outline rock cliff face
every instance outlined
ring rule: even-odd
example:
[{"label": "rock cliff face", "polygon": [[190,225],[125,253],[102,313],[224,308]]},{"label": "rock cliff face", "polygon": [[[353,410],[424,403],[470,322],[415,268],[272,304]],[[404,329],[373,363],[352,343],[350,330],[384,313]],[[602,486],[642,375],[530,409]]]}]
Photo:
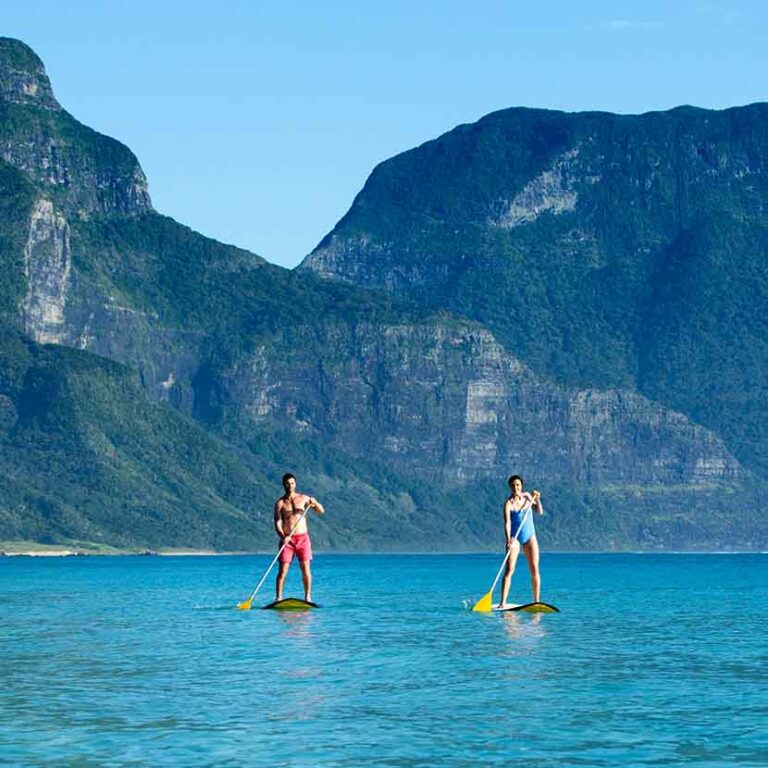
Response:
[{"label": "rock cliff face", "polygon": [[75,285],[77,298],[67,309],[66,332],[57,342],[111,359],[126,365],[136,372],[138,381],[154,399],[170,403],[188,413],[192,411],[192,397],[191,382],[201,362],[200,346],[206,335],[192,330],[188,331],[166,324],[156,312],[139,310],[132,306],[123,304],[115,296],[104,297],[95,293],[90,286],[76,280]]},{"label": "rock cliff face", "polygon": [[[199,363],[200,334],[173,327],[169,328],[156,311],[138,306],[114,287],[109,278],[89,268],[82,256],[93,247],[72,231],[72,222],[86,221],[92,226],[123,216],[134,217],[153,213],[145,177],[134,155],[122,144],[82,126],[58,105],[42,62],[27,46],[16,40],[0,37],[0,157],[34,183],[41,191],[29,214],[28,235],[22,251],[27,289],[19,312],[26,332],[36,343],[54,343],[86,350],[129,365],[157,400],[172,400],[191,409],[188,380],[184,391],[175,384],[189,379]],[[73,255],[73,238],[81,264]]]},{"label": "rock cliff face", "polygon": [[[666,411],[639,395],[624,391],[567,390],[542,380],[504,350],[488,331],[470,324],[374,325],[365,322],[340,325],[319,324],[285,340],[285,348],[262,345],[235,366],[226,383],[230,394],[256,423],[276,423],[317,436],[360,458],[372,458],[403,471],[451,485],[506,476],[514,469],[553,482],[598,486],[647,485],[695,486],[733,483],[745,475],[718,437],[677,413]],[[305,353],[319,348],[338,352],[315,358]]]},{"label": "rock cliff face", "polygon": [[[503,229],[509,229],[532,222],[545,213],[557,215],[575,210],[579,197],[575,187],[580,178],[581,174],[575,161],[579,153],[579,149],[572,149],[556,159],[551,168],[542,172],[530,181],[510,200],[502,199],[498,200],[499,214],[489,216],[488,224]],[[597,176],[588,180],[595,184],[601,178]]]},{"label": "rock cliff face", "polygon": [[156,399],[170,402],[188,412],[192,410],[191,381],[200,363],[200,345],[206,334],[168,325],[155,310],[138,308],[129,298],[122,298],[112,285],[90,279],[73,265],[71,228],[62,212],[46,197],[38,197],[29,213],[29,230],[23,253],[24,272],[26,291],[20,311],[23,326],[29,337],[39,344],[58,344],[88,351],[127,365],[136,371],[139,380]]},{"label": "rock cliff face", "polygon": [[30,337],[39,343],[64,343],[67,336],[64,311],[70,285],[71,261],[69,228],[64,217],[56,211],[51,201],[40,198],[36,203],[31,213],[29,234],[24,253],[25,275],[28,287],[23,310],[26,330]]},{"label": "rock cliff face", "polygon": [[136,214],[152,209],[146,179],[135,156],[122,144],[83,126],[62,109],[56,101],[42,62],[27,46],[16,40],[0,37],[0,158],[27,174],[32,180],[46,187],[66,215],[85,217],[96,215]]},{"label": "rock cliff face", "polygon": [[42,61],[30,48],[19,41],[7,38],[0,38],[0,48],[3,58],[3,66],[0,72],[0,99],[8,103],[30,105],[50,110],[59,110],[60,108],[55,98]]}]

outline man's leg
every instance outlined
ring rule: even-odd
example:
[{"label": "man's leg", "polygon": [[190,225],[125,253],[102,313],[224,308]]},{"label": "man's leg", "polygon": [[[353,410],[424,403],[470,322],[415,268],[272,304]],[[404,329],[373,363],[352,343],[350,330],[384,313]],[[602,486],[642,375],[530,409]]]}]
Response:
[{"label": "man's leg", "polygon": [[276,580],[276,600],[282,600],[283,589],[287,574],[290,566],[290,562],[280,562]]},{"label": "man's leg", "polygon": [[310,561],[306,560],[307,561],[299,561],[302,577],[305,597],[305,601],[310,602],[311,600],[311,591],[312,581]]},{"label": "man's leg", "polygon": [[502,607],[506,605],[511,582],[520,548],[519,541],[515,538],[512,543],[512,549],[507,560],[506,569],[502,580],[501,597],[501,602],[500,604]]}]

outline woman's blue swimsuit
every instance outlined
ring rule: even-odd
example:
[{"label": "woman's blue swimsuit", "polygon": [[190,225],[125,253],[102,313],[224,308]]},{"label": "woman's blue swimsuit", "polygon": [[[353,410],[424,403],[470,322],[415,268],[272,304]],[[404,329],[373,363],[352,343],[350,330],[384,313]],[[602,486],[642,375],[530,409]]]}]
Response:
[{"label": "woman's blue swimsuit", "polygon": [[[510,516],[511,522],[511,530],[513,536],[519,529],[518,539],[521,545],[526,544],[535,534],[535,529],[533,521],[533,510],[527,505],[523,510],[512,511]],[[527,518],[521,529],[520,526],[527,513]]]}]

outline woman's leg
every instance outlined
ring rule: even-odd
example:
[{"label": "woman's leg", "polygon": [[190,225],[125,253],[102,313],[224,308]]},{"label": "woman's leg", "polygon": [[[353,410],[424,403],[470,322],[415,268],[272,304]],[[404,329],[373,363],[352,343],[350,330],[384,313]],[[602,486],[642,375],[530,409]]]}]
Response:
[{"label": "woman's leg", "polygon": [[540,598],[541,580],[539,568],[539,559],[540,555],[538,542],[535,535],[524,545],[524,549],[530,572],[534,602],[539,602]]},{"label": "woman's leg", "polygon": [[512,543],[512,549],[508,558],[504,575],[502,580],[501,597],[501,607],[506,604],[511,582],[511,579],[514,571],[517,558],[519,554],[520,546],[518,539],[514,539]]}]

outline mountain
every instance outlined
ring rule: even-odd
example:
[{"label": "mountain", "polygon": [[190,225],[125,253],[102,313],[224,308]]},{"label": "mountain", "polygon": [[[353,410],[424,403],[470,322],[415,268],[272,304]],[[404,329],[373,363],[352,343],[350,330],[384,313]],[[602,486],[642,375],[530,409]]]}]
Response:
[{"label": "mountain", "polygon": [[77,541],[136,547],[185,546],[241,550],[274,546],[270,511],[286,468],[318,487],[329,482],[322,467],[335,462],[337,469],[329,492],[347,498],[351,483],[361,506],[358,529],[345,533],[317,523],[314,535],[319,545],[349,548],[397,543],[411,531],[408,525],[392,528],[386,517],[398,509],[384,492],[367,484],[362,470],[350,475],[352,461],[328,448],[318,460],[316,448],[290,432],[236,425],[237,439],[223,437],[226,397],[214,375],[254,346],[261,335],[271,336],[304,321],[305,306],[314,303],[331,316],[352,306],[369,317],[387,316],[389,301],[371,299],[367,293],[323,286],[271,265],[254,254],[210,240],[153,211],[140,163],[126,147],[81,125],[58,105],[40,59],[20,41],[0,39],[0,265],[3,275],[0,297],[0,464],[6,477],[0,509],[0,540]]},{"label": "mountain", "polygon": [[469,317],[483,324],[524,363],[540,375],[565,386],[628,389],[683,414],[721,436],[730,452],[745,466],[764,477],[768,471],[768,207],[768,104],[757,104],[718,112],[688,107],[636,116],[515,109],[497,112],[377,166],[346,215],[301,266],[305,271],[364,287],[379,288]]},{"label": "mountain", "polygon": [[[85,541],[126,546],[189,546],[240,550],[272,546],[271,507],[283,472],[290,469],[330,510],[326,519],[312,520],[318,546],[338,550],[454,550],[497,547],[506,475],[519,470],[544,491],[549,514],[540,523],[549,548],[748,548],[765,546],[768,530],[759,512],[765,486],[760,464],[701,418],[642,389],[639,364],[607,364],[603,379],[559,348],[560,311],[583,286],[548,275],[553,293],[542,293],[535,312],[522,293],[526,310],[502,323],[506,278],[490,268],[489,250],[470,238],[475,177],[504,175],[480,162],[461,179],[409,165],[383,185],[403,200],[390,209],[366,200],[378,168],[344,220],[298,271],[284,270],[247,251],[215,242],[154,211],[141,167],[128,148],[81,125],[57,104],[41,61],[26,45],[0,38],[0,416],[0,540]],[[517,164],[541,176],[544,203],[531,191],[499,208],[491,232],[512,233],[573,214],[581,200],[558,175],[543,147],[519,146]],[[443,205],[443,222],[466,242],[467,286],[477,279],[470,264],[486,264],[484,294],[502,302],[485,316],[457,287],[446,245],[414,258],[414,237],[426,248],[423,212]],[[572,333],[620,359],[632,359],[610,314],[579,335],[580,309],[574,307]],[[567,276],[571,257],[559,255],[562,243],[540,241],[540,278],[549,253],[551,270]],[[358,210],[364,210],[369,231],[345,240]],[[529,222],[518,221],[526,205],[546,209]],[[431,232],[452,241],[431,210]],[[393,236],[385,248],[374,233],[385,230]],[[530,331],[539,321],[552,343]],[[528,329],[530,344],[513,343]],[[365,265],[379,247],[380,262]]]}]

